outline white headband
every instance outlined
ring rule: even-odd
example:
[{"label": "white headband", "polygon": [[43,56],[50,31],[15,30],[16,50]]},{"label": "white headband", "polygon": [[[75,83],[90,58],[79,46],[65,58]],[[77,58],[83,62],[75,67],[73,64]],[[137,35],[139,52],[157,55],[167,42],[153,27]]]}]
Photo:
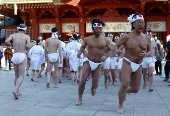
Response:
[{"label": "white headband", "polygon": [[95,23],[94,22],[93,27],[102,27],[102,24],[100,23]]},{"label": "white headband", "polygon": [[124,35],[125,35],[125,33],[121,33],[120,36],[120,37]]},{"label": "white headband", "polygon": [[[139,15],[134,16],[135,14],[133,14],[128,17],[128,19],[127,19],[129,22],[132,28],[132,23],[135,22],[136,20],[141,19],[144,20],[143,15],[140,14]],[[134,17],[133,16],[134,16]],[[133,18],[132,17],[133,17]]]},{"label": "white headband", "polygon": [[152,32],[148,32],[145,34],[149,35],[152,35]]},{"label": "white headband", "polygon": [[115,39],[119,39],[119,36],[115,36]]},{"label": "white headband", "polygon": [[51,38],[58,38],[58,37],[57,33],[59,32],[52,32],[52,34]]},{"label": "white headband", "polygon": [[19,29],[26,30],[27,28],[28,27],[23,28],[19,27],[17,27],[18,31]]},{"label": "white headband", "polygon": [[110,33],[107,35],[107,37],[112,36],[114,35]]}]

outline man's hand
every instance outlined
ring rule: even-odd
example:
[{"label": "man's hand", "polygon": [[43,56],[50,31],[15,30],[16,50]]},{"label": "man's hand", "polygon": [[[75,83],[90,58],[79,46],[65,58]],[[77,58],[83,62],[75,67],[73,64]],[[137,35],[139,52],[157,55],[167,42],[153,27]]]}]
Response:
[{"label": "man's hand", "polygon": [[102,56],[100,60],[101,62],[105,62],[106,60],[106,56]]},{"label": "man's hand", "polygon": [[138,55],[142,58],[146,57],[146,52],[144,51]]},{"label": "man's hand", "polygon": [[77,52],[77,57],[80,58],[81,52],[79,52],[78,54]]}]

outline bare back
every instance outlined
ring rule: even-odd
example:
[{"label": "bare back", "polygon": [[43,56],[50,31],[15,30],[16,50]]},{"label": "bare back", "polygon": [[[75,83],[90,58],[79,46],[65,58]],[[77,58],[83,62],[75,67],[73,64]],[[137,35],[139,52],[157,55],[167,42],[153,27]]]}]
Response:
[{"label": "bare back", "polygon": [[45,43],[45,50],[47,50],[48,54],[53,53],[57,53],[58,48],[61,46],[61,41],[55,38],[48,38]]},{"label": "bare back", "polygon": [[92,36],[86,37],[83,43],[83,46],[87,46],[88,53],[87,56],[88,59],[96,63],[102,62],[100,60],[100,59],[104,54],[105,56],[106,49],[106,47],[108,51],[109,50],[111,49],[111,44],[110,46],[111,41],[110,39],[102,35],[100,35],[97,39],[93,34]]},{"label": "bare back", "polygon": [[6,42],[13,41],[14,54],[15,53],[19,52],[22,53],[26,53],[28,47],[29,49],[30,47],[30,37],[27,35],[23,33],[18,32],[18,33],[11,34],[7,39]]},{"label": "bare back", "polygon": [[123,46],[124,44],[125,50],[126,51],[124,57],[125,57],[132,61],[133,62],[138,63],[138,64],[142,63],[143,58],[138,55],[141,53],[142,53],[150,51],[150,41],[149,37],[142,33],[140,35],[136,35],[132,33],[130,33],[126,35],[121,38],[117,44],[119,48],[122,44]]},{"label": "bare back", "polygon": [[40,46],[44,49],[45,48],[45,44],[42,40]]}]

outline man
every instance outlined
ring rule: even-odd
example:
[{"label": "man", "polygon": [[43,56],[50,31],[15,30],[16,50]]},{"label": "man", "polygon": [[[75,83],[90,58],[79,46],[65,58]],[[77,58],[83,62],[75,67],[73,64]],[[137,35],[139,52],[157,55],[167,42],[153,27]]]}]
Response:
[{"label": "man", "polygon": [[3,48],[0,48],[0,68],[2,68],[1,60],[3,57]]},{"label": "man", "polygon": [[[58,34],[57,36],[58,30],[55,26],[51,31],[52,31],[52,36],[46,40],[45,45],[45,57],[47,61],[47,82],[46,87],[49,88],[50,84],[50,79],[52,71],[53,64],[54,66],[54,72],[53,76],[54,84],[54,88],[58,88],[57,85],[58,80],[57,75],[58,69],[59,59],[60,57],[60,64],[62,63],[61,56],[61,43],[59,39],[58,38]],[[60,53],[57,53],[58,52]]]},{"label": "man", "polygon": [[67,54],[69,57],[69,63],[71,74],[72,81],[72,85],[76,84],[75,83],[75,81],[78,77],[78,70],[80,63],[80,58],[77,57],[77,54],[80,50],[81,44],[78,42],[77,41],[79,38],[80,37],[75,34],[73,34],[71,38],[73,40],[69,43],[68,44],[66,48]]},{"label": "man", "polygon": [[6,68],[8,64],[9,70],[11,70],[11,60],[13,53],[11,48],[10,47],[9,45],[5,50],[4,53],[5,56]]},{"label": "man", "polygon": [[92,81],[91,92],[92,96],[94,96],[96,92],[96,90],[98,86],[99,76],[100,78],[101,63],[106,60],[106,59],[109,55],[106,57],[104,56],[106,48],[107,48],[109,54],[109,51],[111,51],[111,47],[110,44],[111,40],[103,35],[103,27],[106,24],[98,19],[93,19],[92,22],[92,29],[94,33],[94,35],[90,36],[85,38],[80,49],[80,53],[79,51],[78,56],[79,58],[81,54],[81,52],[82,54],[87,46],[87,59],[85,63],[84,61],[84,65],[83,69],[81,83],[80,81],[78,92],[79,90],[79,96],[78,103],[75,104],[78,106],[82,104],[82,97],[85,87],[86,81],[92,71]]},{"label": "man", "polygon": [[162,81],[168,81],[169,77],[169,71],[170,57],[170,40],[169,38],[168,42],[165,43],[165,50],[167,54],[166,55],[165,60],[166,58],[166,63],[164,67],[165,75],[165,79]]},{"label": "man", "polygon": [[[29,36],[25,34],[25,32],[27,28],[28,27],[24,24],[20,24],[18,28],[17,26],[18,32],[18,33],[11,34],[6,40],[5,42],[6,44],[11,46],[13,45],[14,51],[13,58],[12,56],[12,61],[14,65],[15,77],[14,81],[15,87],[14,91],[12,92],[14,96],[15,99],[18,99],[18,95],[20,94],[19,91],[19,89],[23,81],[24,75],[26,64],[26,52],[28,48],[29,50],[30,46],[30,38]],[[13,44],[11,42],[9,41],[13,41]]]},{"label": "man", "polygon": [[[149,88],[149,92],[153,91],[153,86],[152,88],[153,82],[153,76],[154,68],[156,60],[154,57],[156,52],[156,56],[158,53],[158,51],[156,43],[153,39],[151,42],[151,54],[144,58],[143,61],[143,66],[142,64],[143,70],[143,75],[144,83],[143,87],[145,90],[147,81],[148,80],[150,85]],[[152,32],[150,31],[149,30],[146,34],[148,35],[151,40],[152,37]],[[148,79],[147,77],[148,74]]]},{"label": "man", "polygon": [[[42,61],[40,73],[39,72],[39,77],[42,77],[41,72],[44,70],[46,61],[45,58],[45,56]],[[45,44],[43,41],[41,35],[40,37],[39,35],[38,40],[40,40],[40,45],[44,50]]]},{"label": "man", "polygon": [[[106,90],[108,87],[108,85],[111,81],[109,71],[110,64],[111,60],[109,56],[103,64],[104,75],[105,81],[104,82]],[[116,45],[115,44],[113,41],[113,35],[110,33],[106,36],[109,37],[111,41],[110,46],[111,44],[111,48],[112,48]],[[106,52],[107,54],[107,50],[106,48]]]},{"label": "man", "polygon": [[[119,51],[121,48],[121,46],[124,46],[125,50],[125,54],[123,58],[123,65],[121,71],[121,84],[118,96],[119,98],[119,107],[117,111],[117,113],[123,113],[123,103],[126,97],[126,93],[135,93],[139,91],[142,74],[142,62],[144,57],[150,54],[150,40],[148,36],[142,33],[142,29],[144,28],[144,24],[145,25],[143,16],[140,14],[132,14],[128,19],[130,23],[132,28],[132,32],[121,37],[121,38],[117,44],[118,48],[119,48],[118,53],[118,54],[120,53]],[[131,86],[129,89],[128,87],[130,84],[131,82]]]},{"label": "man", "polygon": [[[29,76],[29,72],[28,74],[29,71],[30,65],[30,59],[28,55],[29,50],[28,48],[26,55],[27,55],[27,59],[26,70],[26,76]],[[36,44],[36,40],[33,40],[32,38],[30,45],[31,43],[31,48]],[[32,78],[31,81],[34,81]]]},{"label": "man", "polygon": [[[42,61],[44,58],[44,49],[38,44],[40,44],[40,40],[37,40],[36,43],[37,44],[33,46],[29,51],[29,58],[32,60],[30,62],[32,70],[32,76],[31,80],[35,81],[36,82],[38,78],[41,68]],[[34,76],[34,72],[35,74],[35,78],[33,78]]]}]

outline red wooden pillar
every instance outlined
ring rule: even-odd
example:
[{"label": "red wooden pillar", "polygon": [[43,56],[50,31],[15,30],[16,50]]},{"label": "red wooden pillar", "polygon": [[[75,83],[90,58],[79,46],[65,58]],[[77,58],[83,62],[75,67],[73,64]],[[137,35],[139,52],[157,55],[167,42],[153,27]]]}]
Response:
[{"label": "red wooden pillar", "polygon": [[34,18],[32,19],[33,27],[32,25],[33,34],[33,38],[30,39],[34,39],[37,40],[39,35],[39,23],[38,23],[36,18]]},{"label": "red wooden pillar", "polygon": [[79,21],[79,34],[81,34],[82,41],[83,39],[84,41],[85,31],[85,24],[82,16],[81,18],[80,16]]},{"label": "red wooden pillar", "polygon": [[56,26],[57,29],[58,27],[58,34],[61,34],[62,31],[60,19],[59,18],[55,18]]},{"label": "red wooden pillar", "polygon": [[167,32],[167,36],[170,35],[170,3],[168,3],[168,14],[166,24]]}]

